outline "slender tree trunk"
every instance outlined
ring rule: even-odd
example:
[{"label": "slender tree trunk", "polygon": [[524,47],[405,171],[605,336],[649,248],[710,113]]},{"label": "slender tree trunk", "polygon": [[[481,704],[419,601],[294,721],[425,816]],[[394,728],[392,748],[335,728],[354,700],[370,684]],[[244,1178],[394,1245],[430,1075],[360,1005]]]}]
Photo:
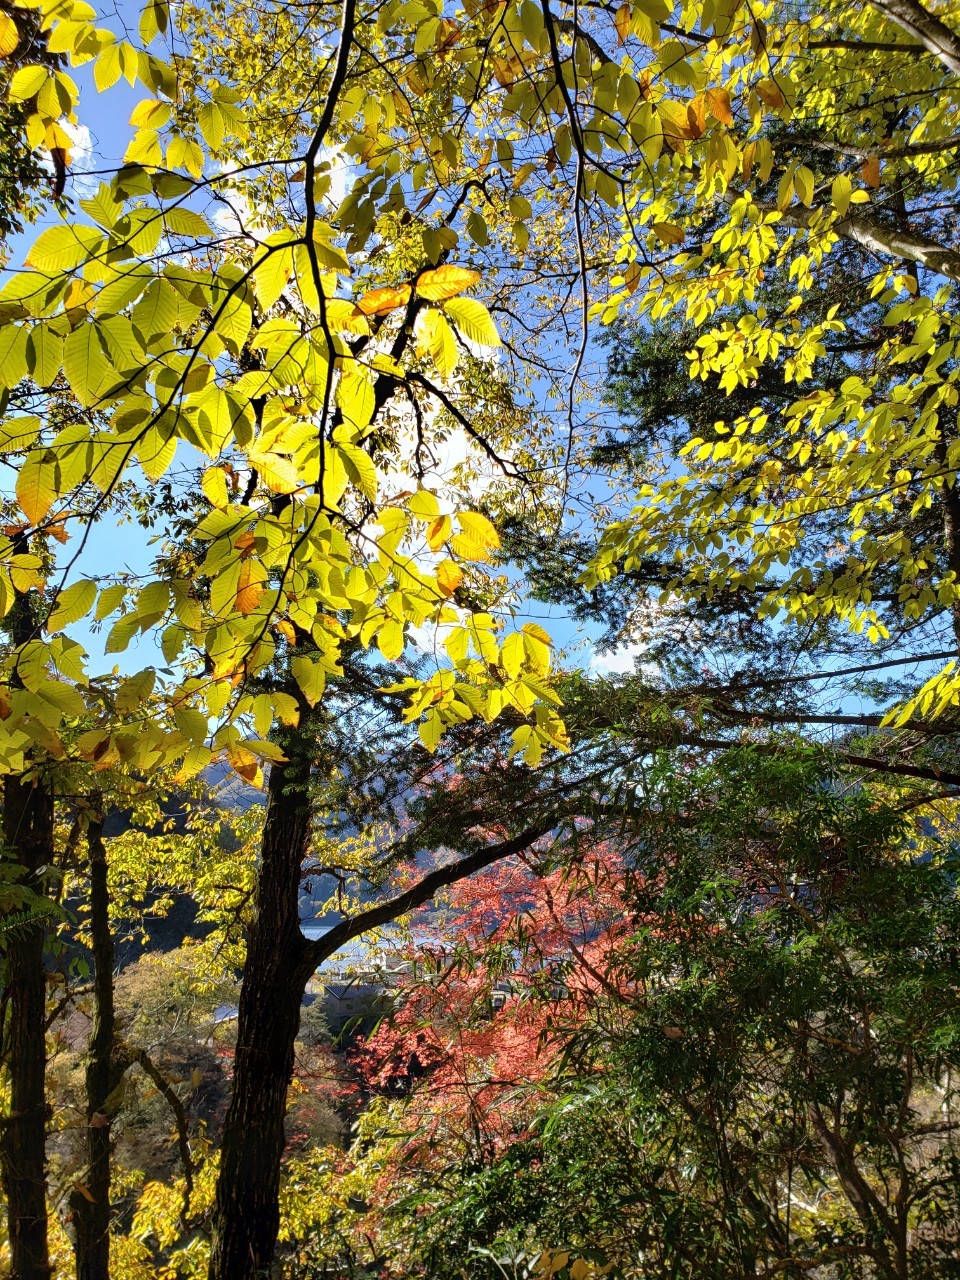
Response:
[{"label": "slender tree trunk", "polygon": [[[957,486],[957,475],[951,475],[946,478],[940,492],[947,569],[953,571],[958,589],[960,589],[960,493]],[[947,469],[947,440],[942,430],[936,446],[936,458],[943,468]],[[951,615],[955,637],[960,648],[960,600],[951,603]]]},{"label": "slender tree trunk", "polygon": [[109,1252],[112,1106],[110,1098],[122,1080],[126,1063],[119,1057],[115,1034],[114,989],[114,943],[110,927],[106,852],[103,840],[102,797],[96,796],[89,817],[87,834],[90,893],[90,920],[94,969],[94,1012],[85,1073],[87,1126],[86,1133],[86,1165],[82,1191],[78,1188],[70,1198],[76,1232],[76,1280],[109,1280]]},{"label": "slender tree trunk", "polygon": [[279,1187],[287,1093],[292,1076],[302,996],[311,970],[299,921],[300,870],[308,848],[311,824],[310,778],[315,744],[305,715],[299,730],[288,731],[282,745],[288,760],[271,768],[253,925],[249,937],[240,999],[232,1097],[225,1121],[214,1212],[210,1280],[250,1280],[270,1273],[279,1226]]},{"label": "slender tree trunk", "polygon": [[[7,1209],[11,1259],[11,1280],[49,1280],[51,1270],[48,1251],[45,1154],[47,1111],[45,1092],[46,1047],[45,1042],[46,978],[44,948],[46,934],[44,913],[29,905],[14,912],[3,937],[6,969],[6,1018],[4,1056],[10,1082],[10,1113],[0,1121],[0,1172]],[[32,894],[41,895],[45,891],[39,877],[40,869],[53,863],[54,806],[52,789],[41,773],[6,776],[3,783],[3,856],[19,866],[18,882]],[[10,622],[13,643],[18,647],[32,637],[35,629],[32,598],[20,594],[12,608]]]}]

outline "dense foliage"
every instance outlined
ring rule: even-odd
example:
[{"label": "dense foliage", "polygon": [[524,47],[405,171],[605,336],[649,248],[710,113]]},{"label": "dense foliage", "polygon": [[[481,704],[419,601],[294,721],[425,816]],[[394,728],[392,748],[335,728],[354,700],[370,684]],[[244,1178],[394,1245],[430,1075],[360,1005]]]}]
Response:
[{"label": "dense foliage", "polygon": [[[82,0],[0,2],[0,452],[8,477],[0,490],[0,1185],[0,1264],[14,1280],[323,1277],[927,1280],[960,1274],[957,823],[960,594],[956,164],[960,143],[960,10],[954,0],[792,3],[548,0],[149,1],[137,14],[101,12]],[[135,91],[120,163],[77,161]]]}]

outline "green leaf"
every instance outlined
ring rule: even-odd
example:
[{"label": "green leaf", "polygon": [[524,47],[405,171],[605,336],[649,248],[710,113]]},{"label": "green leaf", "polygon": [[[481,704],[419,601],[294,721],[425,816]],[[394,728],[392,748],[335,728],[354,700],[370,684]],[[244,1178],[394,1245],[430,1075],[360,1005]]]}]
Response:
[{"label": "green leaf", "polygon": [[69,334],[65,341],[63,351],[63,367],[73,392],[83,406],[92,407],[100,403],[109,387],[117,382],[118,376],[112,368],[102,350],[94,323],[88,322],[80,325]]},{"label": "green leaf", "polygon": [[97,584],[90,580],[82,580],[67,587],[58,594],[55,608],[47,619],[47,630],[51,632],[58,631],[87,615],[93,606],[97,596]]},{"label": "green leaf", "polygon": [[32,245],[25,259],[25,265],[33,267],[42,272],[51,273],[70,270],[91,257],[103,244],[103,235],[93,227],[62,223],[46,229]]},{"label": "green leaf", "polygon": [[375,465],[370,457],[364,450],[353,444],[343,443],[338,448],[350,479],[371,502],[376,500],[378,492],[378,479]]},{"label": "green leaf", "polygon": [[39,325],[31,329],[27,341],[26,354],[28,368],[35,382],[42,387],[48,387],[53,383],[61,366],[63,355],[63,339],[46,325]]},{"label": "green leaf", "polygon": [[13,389],[27,373],[27,330],[18,325],[8,325],[0,329],[0,385]]},{"label": "green leaf", "polygon": [[101,590],[97,603],[95,614],[97,621],[102,620],[117,609],[127,594],[128,588],[123,584],[114,584]]}]

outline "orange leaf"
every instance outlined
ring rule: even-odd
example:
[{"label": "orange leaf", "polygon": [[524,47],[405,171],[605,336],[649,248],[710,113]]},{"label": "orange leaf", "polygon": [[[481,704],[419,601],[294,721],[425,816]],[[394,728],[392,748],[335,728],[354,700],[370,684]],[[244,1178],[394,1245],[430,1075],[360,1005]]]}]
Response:
[{"label": "orange leaf", "polygon": [[437,580],[440,590],[444,596],[451,596],[463,581],[463,571],[453,560],[445,559],[437,566]]},{"label": "orange leaf", "polygon": [[296,643],[296,635],[294,627],[292,623],[284,618],[275,622],[275,629],[292,645]]},{"label": "orange leaf", "polygon": [[706,127],[706,110],[703,96],[699,95],[687,105],[687,115],[689,124],[690,136],[694,139],[701,137]]},{"label": "orange leaf", "polygon": [[256,757],[248,750],[242,747],[238,747],[228,753],[230,764],[234,771],[246,781],[253,782],[257,780],[260,770],[260,766]]},{"label": "orange leaf", "polygon": [[258,562],[250,560],[245,560],[241,567],[235,604],[238,611],[242,614],[249,614],[257,607],[264,590],[264,570]]},{"label": "orange leaf", "polygon": [[628,37],[631,27],[631,10],[629,4],[624,3],[617,10],[614,16],[614,21],[620,44],[624,43]]},{"label": "orange leaf", "polygon": [[861,169],[861,173],[864,183],[872,188],[879,188],[881,184],[881,173],[879,156],[870,156],[865,162]]},{"label": "orange leaf", "polygon": [[449,516],[441,515],[430,523],[427,530],[427,541],[431,550],[438,551],[450,535],[452,524]]},{"label": "orange leaf", "polygon": [[705,94],[706,106],[712,116],[719,122],[729,127],[734,125],[731,101],[729,93],[724,88],[708,88]]},{"label": "orange leaf", "polygon": [[362,296],[357,303],[357,309],[364,315],[385,315],[406,304],[410,297],[411,291],[409,284],[398,288],[384,287],[372,290]]},{"label": "orange leaf", "polygon": [[241,559],[245,559],[249,556],[253,554],[255,543],[254,535],[248,530],[241,532],[234,542],[234,547],[241,552]]}]

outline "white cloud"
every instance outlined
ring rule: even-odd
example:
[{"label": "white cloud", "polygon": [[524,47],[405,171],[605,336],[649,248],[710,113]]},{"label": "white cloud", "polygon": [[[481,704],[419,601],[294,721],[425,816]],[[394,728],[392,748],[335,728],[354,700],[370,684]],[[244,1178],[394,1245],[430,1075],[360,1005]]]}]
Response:
[{"label": "white cloud", "polygon": [[600,675],[608,675],[632,673],[635,669],[637,660],[646,650],[648,645],[640,643],[635,643],[617,647],[611,651],[602,653],[594,652],[589,663],[589,669]]}]

